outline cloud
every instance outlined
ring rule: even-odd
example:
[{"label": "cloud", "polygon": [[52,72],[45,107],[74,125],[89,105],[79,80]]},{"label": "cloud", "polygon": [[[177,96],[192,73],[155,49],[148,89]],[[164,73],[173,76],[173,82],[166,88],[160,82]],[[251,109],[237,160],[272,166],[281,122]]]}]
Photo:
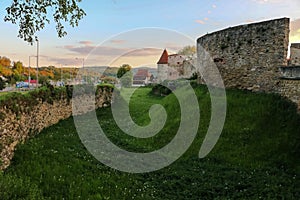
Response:
[{"label": "cloud", "polygon": [[93,42],[91,41],[79,41],[79,44],[84,44],[82,45],[89,46],[93,44]]},{"label": "cloud", "polygon": [[165,47],[166,47],[169,53],[174,53],[178,51],[183,48],[183,46],[176,43],[168,42],[169,43],[165,43]]},{"label": "cloud", "polygon": [[[63,66],[61,67],[70,66],[81,66],[82,64],[82,62],[75,59],[75,57],[73,58],[69,58],[53,57],[48,57],[48,60],[54,63]],[[59,65],[58,67],[60,67]]]},{"label": "cloud", "polygon": [[[75,57],[84,58],[84,66],[88,67],[91,66],[120,66],[121,64],[128,63],[134,66],[139,66],[145,64],[155,64],[159,58],[163,50],[159,48],[142,48],[138,49],[130,48],[117,48],[106,46],[102,46],[96,47],[91,51],[87,57],[78,54],[78,52],[86,52],[94,47],[79,47],[68,45],[67,51],[76,52],[71,54],[67,57],[47,57],[48,62],[50,61],[54,65],[60,67],[60,66],[65,67],[82,67],[82,60],[77,59]],[[64,47],[60,47],[63,48],[67,49]]]},{"label": "cloud", "polygon": [[291,43],[295,42],[299,42],[300,44],[300,19],[295,19],[297,20],[291,21],[290,28],[290,41]]},{"label": "cloud", "polygon": [[[84,64],[87,66],[113,65],[117,66],[122,63],[130,63],[133,65],[139,66],[140,64],[154,62],[152,63],[156,63],[160,56],[163,50],[160,48],[138,48],[138,49],[133,46],[117,45],[119,44],[126,43],[127,45],[128,41],[127,40],[119,39],[113,39],[108,41],[104,44],[98,46],[88,41],[81,41],[74,44],[67,45],[58,47],[58,48],[66,50],[65,57],[62,56],[49,58],[49,61],[53,61],[51,63],[64,64],[67,66],[76,66],[78,67],[82,65],[79,61],[75,59],[76,57],[85,58]],[[182,47],[175,43],[167,43],[166,41],[162,41],[161,44],[164,48],[168,48],[168,50],[176,52]]]},{"label": "cloud", "polygon": [[200,24],[206,24],[206,22],[204,22],[209,20],[210,19],[206,17],[202,20],[199,19],[194,21],[197,23]]},{"label": "cloud", "polygon": [[289,31],[291,31],[291,35],[296,35],[300,34],[300,30],[299,32],[300,28],[300,19],[295,19],[297,20],[291,21],[290,26],[291,30]]},{"label": "cloud", "polygon": [[251,0],[253,1],[260,4],[275,3],[287,2],[285,1],[287,0]]},{"label": "cloud", "polygon": [[93,46],[81,46],[65,45],[67,46],[63,46],[62,48],[68,50],[72,52],[76,52],[77,53],[86,55],[90,53],[94,48]]},{"label": "cloud", "polygon": [[110,66],[119,66],[125,63],[127,63],[134,67],[139,66],[151,66],[156,67],[156,63],[159,59],[163,50],[164,49],[152,48],[144,48],[142,49],[138,49],[130,51],[123,55],[119,57],[113,59],[112,62],[109,63]]},{"label": "cloud", "polygon": [[204,24],[206,23],[202,20],[195,20],[195,22],[200,24]]},{"label": "cloud", "polygon": [[207,13],[210,14],[211,14],[211,11],[209,9]]},{"label": "cloud", "polygon": [[[66,45],[62,48],[68,49],[75,48],[75,46],[73,45]],[[59,46],[56,48],[61,48]]]},{"label": "cloud", "polygon": [[141,49],[138,49],[130,51],[124,55],[128,56],[152,56],[159,55],[163,52],[162,51],[161,49],[153,48],[145,48]]},{"label": "cloud", "polygon": [[212,4],[212,8],[214,8],[214,9],[218,7],[214,4],[213,6]]},{"label": "cloud", "polygon": [[116,44],[122,44],[126,42],[125,40],[110,40],[111,43]]},{"label": "cloud", "polygon": [[267,3],[269,1],[267,0],[253,0],[254,2],[261,3]]},{"label": "cloud", "polygon": [[121,56],[125,55],[136,56],[142,56],[157,55],[158,51],[157,49],[153,48],[138,49],[130,48],[122,48],[107,46],[79,46],[67,45],[62,47],[62,48],[75,53],[83,55],[89,55],[94,56],[92,55],[101,56]]}]

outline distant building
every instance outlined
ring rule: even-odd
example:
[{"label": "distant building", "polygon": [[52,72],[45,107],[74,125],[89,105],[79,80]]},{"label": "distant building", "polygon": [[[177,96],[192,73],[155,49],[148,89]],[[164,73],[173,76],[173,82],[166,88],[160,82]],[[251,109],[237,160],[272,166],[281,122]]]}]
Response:
[{"label": "distant building", "polygon": [[26,80],[23,82],[28,83],[26,84],[30,87],[36,87],[37,83],[37,80]]},{"label": "distant building", "polygon": [[187,56],[178,54],[174,54],[168,55],[168,53],[166,49],[164,49],[164,50],[158,62],[157,61],[158,75],[157,74],[158,82],[161,82],[165,80],[175,80],[181,78],[188,78],[192,76],[193,72],[197,71],[196,70],[195,64],[196,60],[193,56]]},{"label": "distant building", "polygon": [[138,69],[137,73],[133,76],[133,85],[146,85],[150,82],[151,76],[151,75],[147,69]]}]

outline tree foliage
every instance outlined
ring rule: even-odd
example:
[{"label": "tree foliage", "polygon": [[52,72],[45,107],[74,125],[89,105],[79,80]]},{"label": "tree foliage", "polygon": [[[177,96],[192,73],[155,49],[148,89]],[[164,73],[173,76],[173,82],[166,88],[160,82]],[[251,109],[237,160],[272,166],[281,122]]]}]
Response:
[{"label": "tree foliage", "polygon": [[[20,61],[11,61],[9,58],[0,56],[0,77],[3,76],[3,77],[8,80],[6,82],[10,84],[15,84],[16,82],[28,80],[30,74],[31,80],[35,80],[37,76],[37,68],[33,66],[29,68],[24,66],[22,62]],[[39,67],[38,74],[39,78],[39,82],[43,81],[44,79],[46,80],[51,79],[55,81],[60,80],[65,80],[70,79],[76,77],[76,76],[78,69],[70,68],[57,68],[53,66],[45,67]]]},{"label": "tree foliage", "polygon": [[[37,38],[36,33],[45,27],[48,22],[48,25],[52,19],[55,23],[57,32],[59,37],[64,37],[67,33],[64,28],[65,23],[68,23],[71,27],[77,26],[79,21],[86,15],[84,11],[77,5],[82,0],[24,0],[20,1],[16,0],[13,0],[10,6],[6,8],[7,13],[4,19],[4,21],[10,22],[14,24],[18,24],[19,28],[19,32],[18,37],[32,44]],[[53,18],[49,18],[51,12]]]},{"label": "tree foliage", "polygon": [[19,75],[24,73],[24,67],[22,62],[20,61],[16,61],[18,62],[14,62],[13,65],[13,70],[15,74],[19,74]]},{"label": "tree foliage", "polygon": [[125,73],[129,71],[133,68],[128,64],[122,64],[124,65],[120,66],[120,68],[119,68],[117,73],[117,77],[120,78],[125,74],[127,74]]},{"label": "tree foliage", "polygon": [[121,85],[125,87],[130,87],[132,85],[133,79],[133,75],[131,70],[132,68],[131,66],[127,64],[123,64],[119,69],[117,73],[117,77],[120,78]]},{"label": "tree foliage", "polygon": [[3,77],[8,77],[12,75],[13,73],[11,68],[3,66],[0,64],[0,75],[5,76]]},{"label": "tree foliage", "polygon": [[6,84],[4,80],[0,77],[0,90],[3,90],[5,88]]},{"label": "tree foliage", "polygon": [[10,59],[6,57],[1,57],[0,55],[0,65],[6,67],[10,67],[11,64],[11,60]]},{"label": "tree foliage", "polygon": [[190,56],[196,53],[196,47],[194,46],[187,46],[183,47],[180,51],[179,49],[178,54],[183,55]]}]

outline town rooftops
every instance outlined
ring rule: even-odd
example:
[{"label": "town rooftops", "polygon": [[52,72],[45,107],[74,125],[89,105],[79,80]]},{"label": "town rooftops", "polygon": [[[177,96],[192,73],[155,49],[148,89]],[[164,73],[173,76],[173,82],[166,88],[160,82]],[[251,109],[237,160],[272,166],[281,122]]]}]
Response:
[{"label": "town rooftops", "polygon": [[138,69],[137,74],[136,72],[135,76],[142,76],[146,77],[150,76],[150,75],[147,69]]}]

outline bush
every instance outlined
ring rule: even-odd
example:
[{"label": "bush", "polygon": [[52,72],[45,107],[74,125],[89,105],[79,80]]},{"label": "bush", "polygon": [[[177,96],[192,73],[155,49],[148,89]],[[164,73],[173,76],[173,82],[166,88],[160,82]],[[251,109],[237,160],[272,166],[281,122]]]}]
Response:
[{"label": "bush", "polygon": [[0,77],[0,90],[3,90],[6,86],[6,84],[4,80]]}]

